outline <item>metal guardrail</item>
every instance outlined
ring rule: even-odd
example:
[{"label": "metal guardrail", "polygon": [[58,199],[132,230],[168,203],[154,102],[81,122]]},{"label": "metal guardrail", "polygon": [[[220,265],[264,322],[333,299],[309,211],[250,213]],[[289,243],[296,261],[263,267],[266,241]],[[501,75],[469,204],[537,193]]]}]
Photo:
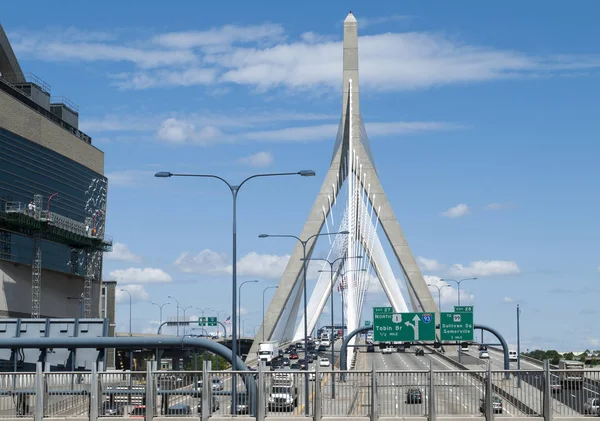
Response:
[{"label": "metal guardrail", "polygon": [[[178,372],[156,371],[112,373],[93,372],[29,373],[0,373],[0,418],[29,417],[40,411],[44,418],[66,418],[130,417],[143,416],[148,420],[165,417],[211,418],[230,417],[232,378],[237,379],[237,411],[240,416],[250,416],[260,421],[269,418],[305,418],[304,409],[305,372],[289,370],[236,372],[233,378],[231,372],[210,371],[206,364],[200,372]],[[476,372],[472,370],[446,371],[430,370],[410,371],[331,371],[316,367],[309,374],[309,415],[316,420],[326,417],[372,417],[426,417],[432,421],[438,417],[462,417],[485,416],[487,420],[494,415],[550,419],[554,417],[580,418],[597,415],[600,389],[587,379],[600,380],[600,370],[585,370],[578,379],[566,378],[567,370],[481,370]],[[257,394],[245,388],[244,376],[253,376],[257,381]],[[336,376],[336,395],[332,395],[332,376]]]}]

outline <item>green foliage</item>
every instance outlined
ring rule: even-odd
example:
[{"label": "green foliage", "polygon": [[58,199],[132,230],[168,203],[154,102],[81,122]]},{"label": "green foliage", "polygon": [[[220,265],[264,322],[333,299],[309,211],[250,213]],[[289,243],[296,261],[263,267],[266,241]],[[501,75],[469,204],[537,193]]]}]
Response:
[{"label": "green foliage", "polygon": [[531,357],[541,361],[548,359],[552,365],[558,365],[559,361],[561,358],[560,354],[555,350],[550,350],[546,351],[540,350],[535,350],[528,353],[523,353],[523,355]]},{"label": "green foliage", "polygon": [[202,370],[202,364],[203,358],[207,361],[211,361],[212,366],[212,370],[218,370],[220,371],[228,369],[232,366],[223,358],[214,354],[206,352],[198,352],[197,356],[197,360],[195,362],[193,352],[190,359],[187,362],[184,369],[188,371],[194,371],[195,364],[197,364],[197,370],[200,371]]}]

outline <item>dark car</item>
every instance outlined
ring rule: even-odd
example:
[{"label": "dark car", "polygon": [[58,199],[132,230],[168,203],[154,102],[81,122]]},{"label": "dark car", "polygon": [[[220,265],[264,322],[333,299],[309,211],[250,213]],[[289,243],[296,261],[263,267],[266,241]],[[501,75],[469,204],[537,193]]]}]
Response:
[{"label": "dark car", "polygon": [[306,358],[306,361],[307,359],[308,363],[312,363],[314,360],[316,358],[312,356],[314,355],[308,354]]},{"label": "dark car", "polygon": [[294,351],[289,354],[289,358],[290,360],[297,359],[298,359],[298,354]]},{"label": "dark car", "polygon": [[124,415],[124,406],[121,404],[117,403],[113,403],[106,401],[108,402],[103,402],[100,413],[105,416],[120,416]]},{"label": "dark car", "polygon": [[284,356],[284,351],[280,349],[278,352],[278,355],[280,358]]},{"label": "dark car", "polygon": [[485,351],[487,350],[487,346],[485,345],[479,345],[478,350],[481,351]]},{"label": "dark car", "polygon": [[318,352],[323,352],[327,350],[327,347],[323,345],[319,345],[318,350]]},{"label": "dark car", "polygon": [[192,411],[191,410],[190,406],[186,404],[176,404],[168,408],[166,415],[174,416],[181,415],[190,415]]},{"label": "dark car", "polygon": [[398,352],[405,352],[405,345],[402,344],[398,346],[397,349]]},{"label": "dark car", "polygon": [[274,369],[281,368],[283,365],[283,359],[279,359],[279,358],[271,361],[271,368]]},{"label": "dark car", "polygon": [[[216,396],[212,396],[212,403],[211,412],[215,412],[219,410],[220,406],[219,400],[218,400]],[[199,399],[199,401],[197,407],[198,414],[201,414],[202,406],[202,399]]]},{"label": "dark car", "polygon": [[370,353],[375,352],[375,348],[373,344],[369,344],[367,347],[367,351],[366,352]]},{"label": "dark car", "polygon": [[424,350],[423,348],[417,348],[415,352],[415,355],[418,356],[423,356],[425,355]]},{"label": "dark car", "polygon": [[412,388],[407,390],[406,395],[406,403],[409,404],[421,404],[422,402],[422,394],[420,389],[414,388]]},{"label": "dark car", "polygon": [[290,366],[291,363],[289,358],[285,357],[282,360],[282,365],[285,366]]},{"label": "dark car", "polygon": [[305,359],[299,359],[297,362],[299,366],[300,366],[302,370],[303,369],[306,367],[307,363]]},{"label": "dark car", "polygon": [[290,366],[290,369],[295,370],[300,370],[301,368],[300,363],[299,365],[296,361],[296,363],[292,363]]}]

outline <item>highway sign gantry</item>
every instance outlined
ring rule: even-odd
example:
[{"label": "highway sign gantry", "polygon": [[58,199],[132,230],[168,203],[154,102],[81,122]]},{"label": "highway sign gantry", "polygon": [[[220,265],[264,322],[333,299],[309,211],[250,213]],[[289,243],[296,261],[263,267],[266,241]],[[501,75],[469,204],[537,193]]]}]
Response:
[{"label": "highway sign gantry", "polygon": [[371,321],[367,320],[365,322],[365,326],[371,326]]},{"label": "highway sign gantry", "polygon": [[374,307],[374,331],[373,340],[377,342],[403,342],[426,341],[435,341],[435,313],[394,313],[392,307]]},{"label": "highway sign gantry", "polygon": [[217,318],[215,317],[199,317],[198,320],[198,325],[201,326],[217,326]]}]

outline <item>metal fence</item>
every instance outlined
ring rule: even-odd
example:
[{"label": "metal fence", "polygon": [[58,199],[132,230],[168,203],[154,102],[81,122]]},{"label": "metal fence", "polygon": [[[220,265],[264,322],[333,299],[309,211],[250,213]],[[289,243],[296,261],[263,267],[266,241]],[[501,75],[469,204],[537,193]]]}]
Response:
[{"label": "metal fence", "polygon": [[[36,373],[0,373],[0,418],[31,417],[64,418],[143,417],[147,420],[166,417],[186,417],[205,420],[211,417],[231,417],[234,400],[237,415],[263,420],[267,418],[322,417],[370,418],[387,417],[425,418],[482,416],[489,420],[499,416],[540,418],[565,417],[574,418],[600,415],[600,371],[545,370],[473,371],[404,370],[400,371],[336,371],[316,369],[310,372],[289,370],[273,371],[263,368],[258,371],[238,372],[211,371],[208,364],[201,371],[191,372],[156,371],[111,373],[103,372],[41,372],[41,365]],[[237,397],[231,395],[232,381],[237,382]]]}]

